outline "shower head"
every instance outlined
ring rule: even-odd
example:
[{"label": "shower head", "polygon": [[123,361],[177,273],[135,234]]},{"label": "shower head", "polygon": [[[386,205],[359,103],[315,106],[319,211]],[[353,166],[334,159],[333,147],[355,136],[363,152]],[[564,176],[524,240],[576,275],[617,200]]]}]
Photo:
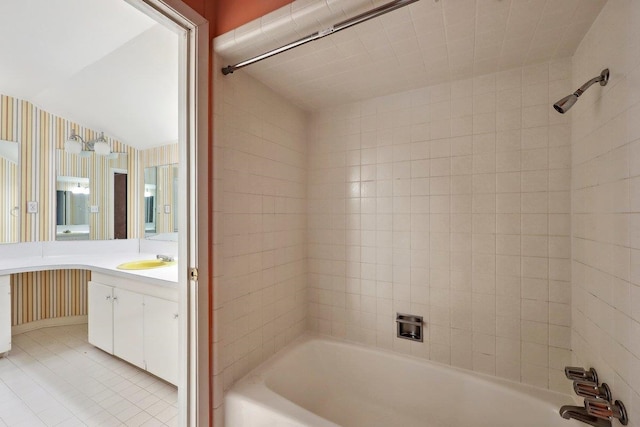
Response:
[{"label": "shower head", "polygon": [[571,108],[575,103],[578,99],[578,96],[574,94],[571,94],[567,96],[556,102],[553,106],[555,110],[562,114],[563,114]]},{"label": "shower head", "polygon": [[555,110],[562,114],[569,110],[576,102],[581,95],[592,85],[599,82],[601,86],[606,86],[608,82],[609,78],[609,69],[604,69],[599,76],[593,78],[584,84],[572,94],[565,97],[556,102],[553,106]]}]

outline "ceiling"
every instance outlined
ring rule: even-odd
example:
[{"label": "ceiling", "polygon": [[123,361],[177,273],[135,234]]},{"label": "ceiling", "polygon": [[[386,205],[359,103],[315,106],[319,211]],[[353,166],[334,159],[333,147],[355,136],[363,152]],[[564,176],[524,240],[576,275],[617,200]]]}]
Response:
[{"label": "ceiling", "polygon": [[86,127],[99,131],[130,146],[141,149],[178,142],[178,35],[158,24],[123,0],[3,0],[0,22],[0,51],[4,54],[0,65],[0,93],[29,101],[40,108]]},{"label": "ceiling", "polygon": [[[607,1],[601,0],[421,0],[396,11],[249,66],[239,72],[247,72],[304,109],[311,110],[411,89],[571,56]],[[215,39],[215,50],[231,65],[312,33],[362,12],[386,3],[391,0],[297,0],[293,3]]]}]

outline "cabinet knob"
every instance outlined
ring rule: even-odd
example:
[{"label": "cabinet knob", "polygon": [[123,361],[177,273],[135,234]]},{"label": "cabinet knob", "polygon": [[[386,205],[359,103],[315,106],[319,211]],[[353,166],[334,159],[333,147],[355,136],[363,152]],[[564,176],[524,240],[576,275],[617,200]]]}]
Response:
[{"label": "cabinet knob", "polygon": [[111,300],[111,296],[106,296],[106,300]]},{"label": "cabinet knob", "polygon": [[178,319],[179,315],[178,314],[174,314],[173,317],[174,319]]},{"label": "cabinet knob", "polygon": [[115,295],[113,298],[113,301],[117,301],[118,299],[117,295],[116,297]]}]

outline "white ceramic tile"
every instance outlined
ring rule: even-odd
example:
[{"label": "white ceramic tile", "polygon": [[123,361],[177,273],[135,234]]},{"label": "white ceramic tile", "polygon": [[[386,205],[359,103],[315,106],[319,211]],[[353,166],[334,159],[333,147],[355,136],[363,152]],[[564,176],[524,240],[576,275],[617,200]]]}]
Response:
[{"label": "white ceramic tile", "polygon": [[[350,100],[359,100],[458,79],[466,81],[475,76],[571,56],[604,4],[604,0],[595,0],[586,7],[578,7],[574,0],[538,0],[534,2],[516,2],[500,3],[500,7],[492,7],[492,2],[479,2],[471,7],[450,7],[446,1],[427,5],[419,2],[358,27],[349,29],[248,67],[246,71],[306,109],[314,110],[343,103]],[[231,62],[243,60],[286,42],[317,31],[326,26],[372,8],[370,2],[365,0],[348,2],[348,8],[332,8],[327,2],[298,0],[291,4],[227,34],[217,37],[215,41],[216,52]],[[552,70],[552,79],[568,78],[567,61],[555,61],[551,70],[541,71],[536,65],[527,69],[523,78],[503,75],[494,90],[547,83]],[[542,102],[548,91],[532,91],[526,102]]]},{"label": "white ceramic tile", "polygon": [[[307,217],[306,213],[307,155],[306,133],[307,115],[247,75],[238,74],[235,80],[216,78],[216,86],[223,99],[223,108],[216,110],[216,127],[222,131],[215,144],[225,153],[215,173],[222,189],[215,194],[214,203],[224,224],[219,239],[220,248],[214,258],[217,265],[215,281],[218,309],[215,313],[218,330],[214,346],[218,359],[214,386],[222,393],[238,379],[304,331],[307,326]],[[350,260],[350,265],[363,260],[375,262],[375,251],[347,251],[346,242],[360,246],[360,237],[346,231],[358,231],[376,216],[360,218],[360,211],[367,212],[377,206],[360,202],[362,195],[375,202],[376,193],[385,189],[374,180],[382,170],[374,167],[362,171],[360,164],[376,164],[376,145],[361,151],[359,134],[377,129],[360,120],[360,105],[344,105],[333,114],[317,117],[318,122],[327,125],[316,134],[324,142],[313,148],[322,167],[315,170],[319,180],[328,180],[317,188],[324,196],[316,201],[309,223],[330,227],[333,231],[328,234],[310,234],[308,251],[320,260],[310,273],[309,281],[317,280],[317,287],[308,296],[318,329],[344,336],[345,332],[347,279],[328,281],[318,274],[324,268],[339,269],[338,260],[343,261],[341,270],[346,274],[346,257],[358,257]],[[149,402],[144,411],[171,425],[175,420],[175,400],[162,396],[162,401]],[[410,144],[390,146],[389,161],[393,160],[393,155],[409,164]],[[344,151],[334,151],[335,135],[344,133],[348,135]],[[340,197],[345,203],[341,206],[330,203],[333,197]],[[223,401],[220,396],[214,403],[219,408]],[[404,101],[398,97],[395,101],[400,107]],[[351,213],[347,208],[356,210],[358,216]]]},{"label": "white ceramic tile", "polygon": [[[177,389],[128,364],[95,348],[87,343],[87,325],[71,326],[53,327],[20,334],[13,337],[14,346],[8,357],[0,359],[0,394],[2,401],[10,406],[5,407],[0,404],[0,420],[7,426],[27,425],[32,426],[46,425],[67,426],[102,425],[141,425],[145,422],[155,422],[159,425],[163,425],[159,419],[143,412],[152,397],[159,402],[162,398],[176,401]],[[148,390],[142,389],[130,380],[135,380],[148,386]],[[147,394],[143,399],[142,392]]]},{"label": "white ceramic tile", "polygon": [[[616,389],[629,391],[626,396],[636,396],[640,388],[638,377],[633,374],[628,361],[637,359],[628,352],[638,340],[637,318],[626,314],[635,311],[634,286],[629,287],[626,277],[634,277],[634,253],[627,248],[635,233],[628,225],[632,222],[636,210],[634,181],[638,172],[635,163],[634,138],[624,137],[620,134],[621,129],[633,129],[638,122],[637,97],[628,98],[629,77],[637,73],[638,66],[632,46],[638,46],[638,34],[627,26],[631,20],[623,17],[636,16],[640,11],[640,5],[608,2],[582,41],[573,59],[573,86],[601,68],[615,66],[624,71],[616,80],[598,93],[591,93],[586,102],[572,109],[572,139],[571,156],[574,173],[571,192],[574,198],[575,224],[571,243],[572,269],[576,273],[572,281],[573,298],[569,300],[566,289],[555,294],[554,299],[572,302],[571,338],[574,362],[587,362],[606,375],[611,372],[618,372]],[[567,320],[550,305],[550,314],[554,327],[549,329],[549,339],[556,346],[569,334]],[[624,47],[610,49],[596,42],[605,33],[613,40],[625,39],[629,43]],[[567,253],[567,242],[562,240],[552,248],[564,258]],[[596,335],[603,345],[597,345],[591,341]],[[562,153],[562,164],[567,155]],[[610,142],[603,146],[600,141]]]},{"label": "white ceramic tile", "polygon": [[[551,63],[503,73],[493,74],[366,101],[362,104],[377,105],[371,115],[379,122],[397,123],[391,132],[383,125],[366,136],[379,142],[375,155],[367,153],[367,166],[377,171],[360,180],[359,195],[370,186],[369,196],[357,205],[347,204],[355,180],[319,172],[343,167],[342,159],[350,159],[356,168],[359,159],[349,152],[350,131],[335,122],[358,119],[361,109],[329,108],[312,115],[310,144],[316,151],[330,153],[328,157],[309,156],[309,209],[321,215],[319,207],[347,218],[360,239],[349,242],[337,217],[309,222],[310,236],[322,236],[333,252],[309,249],[310,263],[319,280],[309,280],[310,295],[319,295],[318,304],[310,312],[312,329],[342,337],[345,330],[360,331],[367,327],[358,314],[358,302],[354,302],[349,316],[333,317],[342,310],[344,299],[330,297],[331,284],[345,282],[351,273],[339,266],[353,262],[354,275],[368,279],[350,290],[360,300],[360,313],[365,313],[364,297],[377,313],[388,313],[374,321],[377,336],[390,334],[393,310],[424,310],[429,320],[429,349],[416,343],[410,352],[439,361],[517,380],[537,381],[528,377],[530,360],[518,351],[522,343],[530,343],[540,355],[532,361],[545,369],[543,386],[552,385],[546,360],[551,344],[566,347],[571,314],[567,299],[566,265],[550,260],[550,256],[569,262],[569,213],[548,214],[551,208],[564,212],[563,200],[570,198],[566,181],[570,175],[570,164],[565,160],[569,152],[559,139],[571,135],[556,130],[557,151],[550,162],[549,126],[533,114],[533,127],[522,129],[522,81],[531,89],[526,95],[535,98],[542,89],[547,94]],[[404,109],[407,116],[420,117],[419,111],[430,110],[431,124],[448,121],[445,127],[424,135],[425,141],[414,142],[407,151],[405,132],[411,125],[393,114]],[[502,113],[496,91],[517,90],[517,117],[505,117],[497,134],[494,130]],[[473,345],[464,351],[453,335],[458,329],[473,331]],[[472,126],[467,137],[453,136],[464,123],[448,119],[468,115]],[[378,344],[404,352],[409,350],[385,337]],[[345,255],[354,251],[341,249],[343,244],[360,246],[355,259]],[[343,183],[347,191],[328,193],[322,189]],[[563,276],[564,286],[554,282],[553,293],[548,281]],[[321,326],[324,319],[333,319],[330,328]],[[528,104],[534,109],[540,101],[535,99]],[[331,139],[318,137],[331,132]],[[323,121],[320,117],[333,117],[332,121]],[[548,192],[551,181],[556,192]]]}]

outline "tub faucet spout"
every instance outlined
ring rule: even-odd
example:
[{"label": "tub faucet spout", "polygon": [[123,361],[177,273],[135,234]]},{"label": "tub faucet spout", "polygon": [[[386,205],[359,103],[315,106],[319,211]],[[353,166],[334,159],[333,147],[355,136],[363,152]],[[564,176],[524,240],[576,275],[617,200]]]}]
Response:
[{"label": "tub faucet spout", "polygon": [[595,427],[611,427],[612,425],[610,421],[605,419],[595,417],[587,413],[586,407],[574,406],[570,405],[566,405],[561,407],[559,412],[563,419],[575,419],[577,420]]},{"label": "tub faucet spout", "polygon": [[159,254],[155,257],[159,260],[166,262],[173,262],[174,260],[174,258],[173,257],[168,255]]}]

